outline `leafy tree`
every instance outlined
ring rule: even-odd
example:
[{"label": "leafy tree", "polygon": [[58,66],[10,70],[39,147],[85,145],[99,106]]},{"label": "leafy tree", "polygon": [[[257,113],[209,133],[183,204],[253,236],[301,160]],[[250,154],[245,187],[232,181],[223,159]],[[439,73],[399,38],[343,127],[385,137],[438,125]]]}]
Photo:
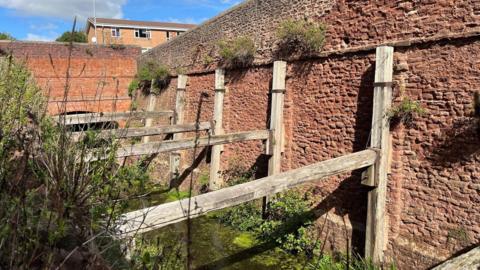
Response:
[{"label": "leafy tree", "polygon": [[87,43],[87,37],[85,33],[81,31],[74,31],[73,33],[69,31],[65,32],[55,40],[58,42],[71,42],[83,43]]},{"label": "leafy tree", "polygon": [[15,40],[15,39],[11,34],[4,32],[0,32],[0,40]]}]

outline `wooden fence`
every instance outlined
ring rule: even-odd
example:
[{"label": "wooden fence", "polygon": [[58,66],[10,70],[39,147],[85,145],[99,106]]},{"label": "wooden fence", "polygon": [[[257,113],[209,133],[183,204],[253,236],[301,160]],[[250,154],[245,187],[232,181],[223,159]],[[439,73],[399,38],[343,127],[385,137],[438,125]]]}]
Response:
[{"label": "wooden fence", "polygon": [[[151,127],[152,121],[147,121],[144,128],[110,130],[102,131],[105,136],[113,135],[120,138],[139,137],[164,134],[173,134],[173,140],[152,143],[145,139],[142,144],[136,144],[118,149],[117,157],[139,156],[165,152],[171,152],[170,169],[173,177],[179,173],[180,160],[178,151],[198,147],[212,147],[210,169],[210,188],[215,191],[209,193],[183,200],[126,213],[119,222],[120,226],[119,237],[131,237],[139,233],[143,233],[193,217],[197,217],[212,211],[263,198],[268,202],[268,197],[307,182],[316,181],[325,177],[363,168],[367,169],[363,184],[372,187],[368,197],[368,206],[365,251],[365,256],[373,259],[374,262],[382,262],[387,241],[385,212],[389,146],[389,123],[387,115],[392,98],[393,48],[384,46],[377,48],[374,94],[373,116],[371,135],[371,149],[361,151],[294,170],[281,173],[281,164],[284,140],[283,117],[287,63],[282,61],[275,62],[273,68],[273,79],[270,122],[270,129],[225,134],[223,127],[223,104],[225,92],[225,71],[220,69],[215,72],[215,95],[214,114],[211,122],[193,123],[184,124],[185,91],[186,93],[188,76],[180,75],[178,81],[175,111],[153,112],[155,111],[104,114],[72,115],[57,118],[58,121],[63,121],[68,124],[84,124],[134,118],[171,117],[171,125],[160,127]],[[266,153],[269,157],[268,177],[243,184],[218,190],[223,184],[220,173],[220,162],[224,144],[248,141],[261,140],[266,142]],[[208,136],[197,138],[183,139],[182,132],[208,131]],[[100,156],[89,156],[89,160],[103,158]],[[74,137],[78,139],[83,135],[77,132]],[[155,100],[150,100],[149,104],[155,104]],[[153,106],[148,107],[153,111]]]}]

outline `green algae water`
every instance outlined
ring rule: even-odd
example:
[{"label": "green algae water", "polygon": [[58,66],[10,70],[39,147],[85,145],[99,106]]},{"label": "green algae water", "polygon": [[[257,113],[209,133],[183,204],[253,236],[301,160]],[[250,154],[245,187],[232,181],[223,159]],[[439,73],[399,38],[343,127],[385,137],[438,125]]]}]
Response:
[{"label": "green algae water", "polygon": [[[251,270],[296,269],[302,269],[307,261],[301,256],[296,256],[285,252],[273,244],[263,243],[257,240],[253,234],[239,231],[234,228],[221,224],[211,215],[191,219],[191,239],[190,243],[192,263],[192,269],[247,269]],[[166,260],[171,260],[166,268],[160,269],[186,269],[187,222],[180,222],[143,235],[143,241],[160,247],[161,251],[156,250],[155,252],[162,254]],[[170,193],[151,195],[147,200],[132,202],[132,208],[154,205],[184,197],[179,193]]]}]

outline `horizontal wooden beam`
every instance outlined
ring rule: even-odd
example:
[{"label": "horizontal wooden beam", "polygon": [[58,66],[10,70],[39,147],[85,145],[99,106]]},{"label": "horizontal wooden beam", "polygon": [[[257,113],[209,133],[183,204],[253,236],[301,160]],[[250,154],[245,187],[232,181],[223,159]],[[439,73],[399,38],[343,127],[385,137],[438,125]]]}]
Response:
[{"label": "horizontal wooden beam", "polygon": [[148,155],[158,153],[182,150],[190,149],[196,147],[201,147],[225,144],[239,142],[254,140],[263,140],[268,138],[269,134],[269,130],[260,130],[258,131],[242,132],[223,135],[220,135],[189,139],[176,140],[159,142],[155,142],[130,146],[117,150],[117,157]]},{"label": "horizontal wooden beam", "polygon": [[[202,122],[197,124],[195,123],[189,124],[175,125],[155,127],[139,128],[114,129],[110,130],[103,130],[99,132],[98,136],[100,137],[107,138],[111,137],[118,138],[127,138],[149,136],[167,134],[171,134],[187,132],[202,131],[211,129],[211,122]],[[77,141],[85,136],[85,132],[73,132],[72,135],[72,140]]]},{"label": "horizontal wooden beam", "polygon": [[326,177],[339,174],[373,165],[377,157],[377,152],[373,150],[366,150],[321,162],[312,165],[242,184],[186,199],[140,210],[124,214],[119,221],[120,237],[124,238],[133,236],[138,233],[143,233],[185,220],[188,215],[187,211],[189,202],[191,211],[189,215],[192,218],[200,216],[212,211],[234,206],[250,201],[279,193],[286,190],[308,182],[319,180]]},{"label": "horizontal wooden beam", "polygon": [[61,122],[65,121],[65,125],[73,125],[94,123],[98,123],[115,121],[119,120],[134,119],[151,118],[167,116],[173,116],[173,111],[164,111],[146,112],[136,111],[134,112],[130,112],[96,113],[78,114],[61,116],[54,116],[53,119],[57,122]]},{"label": "horizontal wooden beam", "polygon": [[[225,144],[255,140],[266,140],[269,136],[269,130],[259,130],[257,131],[243,132],[211,136],[206,137],[176,140],[157,142],[153,142],[141,144],[136,144],[118,149],[116,157],[120,158],[123,157],[147,155],[159,153],[190,149],[197,147],[201,147]],[[100,156],[93,157],[90,156],[86,157],[86,161],[94,161],[104,158]],[[99,152],[94,150],[94,154]]]}]

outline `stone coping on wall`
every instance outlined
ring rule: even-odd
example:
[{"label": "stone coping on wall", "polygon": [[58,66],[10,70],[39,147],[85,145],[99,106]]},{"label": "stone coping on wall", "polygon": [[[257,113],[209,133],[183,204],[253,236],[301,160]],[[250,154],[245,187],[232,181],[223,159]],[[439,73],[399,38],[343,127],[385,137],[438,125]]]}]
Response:
[{"label": "stone coping on wall", "polygon": [[[434,44],[438,43],[458,40],[471,39],[480,40],[480,27],[479,27],[467,32],[456,33],[417,38],[393,41],[389,41],[376,44],[336,50],[331,50],[315,54],[288,59],[288,61],[292,62],[326,58],[334,56],[339,56],[374,52],[378,46],[392,46],[396,48],[406,48],[424,45]],[[214,65],[204,69],[194,69],[190,70],[185,73],[189,75],[200,74],[204,74],[213,72],[220,66]],[[250,67],[256,67],[269,65],[277,60],[271,59],[267,60],[253,62]],[[250,66],[245,66],[243,68],[247,68]],[[173,74],[176,76],[179,74]]]}]

